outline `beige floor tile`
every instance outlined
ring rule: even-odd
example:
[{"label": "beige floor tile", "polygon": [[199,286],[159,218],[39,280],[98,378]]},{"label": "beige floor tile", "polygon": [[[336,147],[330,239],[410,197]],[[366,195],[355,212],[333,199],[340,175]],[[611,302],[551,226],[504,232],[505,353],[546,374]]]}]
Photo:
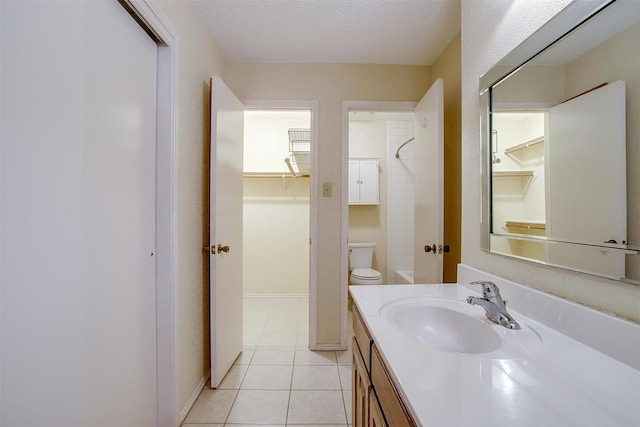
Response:
[{"label": "beige floor tile", "polygon": [[296,347],[308,347],[309,345],[309,336],[307,331],[302,331],[301,333],[300,329],[297,333],[296,338]]},{"label": "beige floor tile", "polygon": [[203,390],[186,418],[184,423],[224,423],[230,410],[237,392],[236,390]]},{"label": "beige floor tile", "polygon": [[343,396],[346,414],[347,418],[347,422],[348,424],[352,424],[352,391],[350,390],[347,390],[343,391]]},{"label": "beige floor tile", "polygon": [[243,336],[243,346],[246,347],[257,347],[260,343],[261,338],[263,334],[263,332],[261,331],[251,330],[249,331],[244,331]]},{"label": "beige floor tile", "polygon": [[351,390],[352,388],[352,367],[350,366],[338,366],[340,380],[342,388],[342,390]]},{"label": "beige floor tile", "polygon": [[235,360],[234,364],[241,365],[246,365],[250,364],[251,361],[255,352],[255,348],[253,347],[248,347],[243,349],[239,356]]},{"label": "beige floor tile", "polygon": [[[309,297],[295,298],[245,297],[244,316],[245,348],[224,380],[219,389],[215,390],[206,387],[185,422],[184,427],[224,427],[245,427],[255,426],[266,427],[285,427],[287,409],[289,405],[289,389],[293,381],[294,363],[300,367],[297,381],[301,387],[335,387],[335,391],[310,391],[321,394],[309,395],[307,390],[296,390],[292,392],[293,397],[288,427],[346,427],[345,397],[350,398],[350,393],[341,394],[340,387],[344,390],[347,382],[345,366],[350,369],[351,357],[350,350],[339,352],[312,352],[308,350]],[[310,414],[303,418],[305,405]],[[239,399],[233,403],[237,392]],[[234,391],[239,385],[242,390]]]},{"label": "beige floor tile", "polygon": [[267,346],[288,346],[295,347],[296,341],[296,329],[289,331],[265,331],[263,332],[258,345],[262,347]]},{"label": "beige floor tile", "polygon": [[341,390],[341,386],[337,366],[303,366],[298,365],[294,366],[293,377],[291,388],[293,390]]},{"label": "beige floor tile", "polygon": [[295,365],[337,365],[336,352],[334,351],[313,351],[305,349],[297,349],[295,355]]},{"label": "beige floor tile", "polygon": [[294,360],[295,350],[292,348],[257,348],[251,361],[251,365],[294,365]]},{"label": "beige floor tile", "polygon": [[250,424],[286,424],[287,409],[289,397],[289,391],[273,390],[241,390],[239,391],[227,420],[227,423],[235,424],[239,423]]},{"label": "beige floor tile", "polygon": [[[238,424],[235,423],[231,424],[225,424],[225,427],[287,427],[283,424]],[[329,426],[323,426],[326,427],[331,427]],[[311,426],[306,426],[309,427]]]},{"label": "beige floor tile", "polygon": [[225,376],[222,381],[218,387],[218,389],[239,389],[244,377],[248,367],[248,365],[233,365],[229,371]]},{"label": "beige floor tile", "polygon": [[346,424],[342,392],[336,391],[300,391],[292,390],[289,405],[287,420],[287,424]]},{"label": "beige floor tile", "polygon": [[352,355],[353,355],[351,347],[346,350],[342,351],[338,351],[336,352],[337,360],[338,365],[347,366],[351,366],[353,362]]},{"label": "beige floor tile", "polygon": [[267,332],[293,332],[297,331],[298,326],[296,321],[294,317],[294,319],[281,320],[277,319],[273,320],[269,320],[265,325],[264,331]]},{"label": "beige floor tile", "polygon": [[259,365],[251,365],[246,374],[241,389],[268,390],[290,390],[293,366]]}]

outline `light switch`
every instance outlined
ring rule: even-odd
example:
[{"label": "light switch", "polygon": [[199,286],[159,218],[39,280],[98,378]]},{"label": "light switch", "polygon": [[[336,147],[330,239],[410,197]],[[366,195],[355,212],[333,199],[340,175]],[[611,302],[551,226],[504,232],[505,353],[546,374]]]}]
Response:
[{"label": "light switch", "polygon": [[332,183],[323,183],[323,197],[332,197]]}]

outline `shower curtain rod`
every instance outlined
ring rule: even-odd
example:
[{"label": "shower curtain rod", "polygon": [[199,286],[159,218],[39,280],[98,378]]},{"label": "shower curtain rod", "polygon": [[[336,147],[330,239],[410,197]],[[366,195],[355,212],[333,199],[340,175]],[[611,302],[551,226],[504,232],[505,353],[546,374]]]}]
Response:
[{"label": "shower curtain rod", "polygon": [[402,148],[409,143],[415,139],[414,136],[399,146],[395,154],[396,159],[398,159],[400,158],[399,153]]}]

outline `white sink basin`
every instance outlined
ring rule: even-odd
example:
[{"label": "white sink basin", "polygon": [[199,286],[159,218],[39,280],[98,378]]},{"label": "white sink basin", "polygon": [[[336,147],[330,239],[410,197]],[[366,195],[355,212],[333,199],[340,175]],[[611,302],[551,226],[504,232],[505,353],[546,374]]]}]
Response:
[{"label": "white sink basin", "polygon": [[403,332],[420,343],[440,350],[464,353],[488,353],[496,350],[502,345],[499,335],[486,323],[462,313],[448,308],[433,306],[409,305],[395,309],[389,317]]},{"label": "white sink basin", "polygon": [[487,319],[481,307],[468,305],[467,301],[447,298],[424,297],[396,300],[381,306],[380,317],[389,323],[411,340],[419,344],[436,350],[471,355],[483,355],[483,357],[502,358],[522,357],[536,353],[541,347],[541,340],[533,330],[525,325],[519,330],[511,330],[493,323]]}]

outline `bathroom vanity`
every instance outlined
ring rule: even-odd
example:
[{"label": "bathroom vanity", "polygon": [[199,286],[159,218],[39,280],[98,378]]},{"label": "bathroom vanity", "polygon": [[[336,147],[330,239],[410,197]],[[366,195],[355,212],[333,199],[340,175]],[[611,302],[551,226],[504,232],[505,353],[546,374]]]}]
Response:
[{"label": "bathroom vanity", "polygon": [[640,326],[461,265],[459,269],[460,281],[491,280],[499,286],[504,299],[509,301],[509,312],[523,328],[511,330],[488,321],[482,308],[467,304],[466,297],[479,295],[480,289],[470,285],[411,285],[350,287],[354,302],[353,319],[353,426],[456,426],[511,425],[528,426],[551,425],[636,426],[640,416]]},{"label": "bathroom vanity", "polygon": [[353,356],[352,401],[353,408],[352,421],[354,426],[369,426],[382,427],[386,426],[385,418],[390,426],[413,426],[417,425],[406,405],[380,355],[380,351],[364,323],[358,309],[354,306],[353,317],[353,325],[354,335],[352,344]]}]

